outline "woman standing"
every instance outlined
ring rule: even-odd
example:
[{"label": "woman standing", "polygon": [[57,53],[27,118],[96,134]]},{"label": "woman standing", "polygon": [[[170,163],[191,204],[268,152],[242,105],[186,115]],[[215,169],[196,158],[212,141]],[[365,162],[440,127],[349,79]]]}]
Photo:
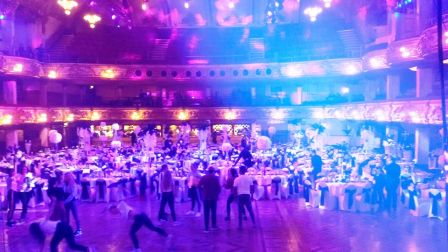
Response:
[{"label": "woman standing", "polygon": [[69,225],[70,223],[70,212],[72,212],[76,225],[76,230],[74,233],[75,236],[78,236],[82,234],[77,208],[78,191],[78,187],[75,181],[75,176],[71,173],[66,173],[64,176],[64,183],[63,190],[64,188],[65,197],[64,204],[66,212],[66,221]]},{"label": "woman standing", "polygon": [[163,164],[161,168],[160,179],[160,191],[162,195],[161,199],[161,203],[158,218],[161,222],[162,220],[167,221],[167,218],[165,212],[165,207],[167,203],[170,209],[172,219],[176,224],[176,218],[174,206],[174,194],[173,190],[174,188],[174,184],[171,172],[169,171],[168,166],[167,164]]},{"label": "woman standing", "polygon": [[[189,190],[188,193],[191,199],[192,204],[191,206],[191,210],[187,212],[187,215],[191,215],[195,214],[196,218],[201,216],[201,204],[199,194],[199,190],[198,185],[201,178],[201,176],[199,172],[198,173],[198,168],[199,164],[194,162],[191,166],[191,173],[189,174],[188,181],[188,186]],[[197,212],[194,211],[196,204],[197,206]]]}]

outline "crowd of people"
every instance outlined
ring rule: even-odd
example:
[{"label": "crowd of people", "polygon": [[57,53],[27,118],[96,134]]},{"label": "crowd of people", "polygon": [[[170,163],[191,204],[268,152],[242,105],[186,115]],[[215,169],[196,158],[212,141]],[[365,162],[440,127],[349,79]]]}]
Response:
[{"label": "crowd of people", "polygon": [[[392,213],[396,212],[401,178],[401,167],[395,162],[395,158],[385,155],[368,158],[358,164],[348,151],[331,148],[324,150],[302,150],[294,152],[286,145],[277,147],[275,153],[268,158],[255,157],[250,141],[247,137],[243,137],[238,147],[232,154],[217,150],[217,158],[210,154],[202,153],[202,157],[196,157],[188,170],[183,169],[183,163],[193,147],[181,142],[174,144],[168,137],[161,148],[161,153],[153,155],[148,162],[154,162],[155,171],[151,174],[138,173],[137,176],[140,181],[140,194],[146,194],[146,186],[160,201],[156,224],[171,220],[174,226],[179,225],[175,199],[175,183],[174,176],[181,174],[185,176],[191,208],[185,215],[203,216],[204,233],[219,229],[217,218],[218,204],[221,194],[225,194],[225,221],[231,221],[231,206],[235,201],[238,206],[238,227],[242,229],[248,214],[252,223],[256,228],[256,221],[252,205],[256,180],[247,174],[250,169],[266,174],[267,170],[274,169],[284,171],[288,178],[288,190],[292,196],[305,196],[303,189],[309,182],[316,191],[319,181],[336,171],[349,177],[355,175],[368,179],[373,185],[372,200],[379,205],[377,211],[387,210]],[[74,172],[63,172],[42,161],[28,161],[23,157],[16,161],[16,169],[12,169],[8,177],[8,203],[7,226],[12,227],[16,224],[14,220],[15,204],[20,201],[23,207],[19,222],[23,222],[27,216],[28,204],[33,194],[38,198],[38,192],[35,185],[42,179],[47,180],[48,186],[47,194],[50,199],[48,206],[48,214],[44,222],[30,224],[30,231],[42,244],[46,236],[52,236],[50,244],[51,251],[57,251],[58,244],[64,239],[72,250],[89,251],[88,247],[78,244],[75,238],[83,234],[78,213],[78,203],[80,195],[79,175]],[[143,226],[169,239],[168,233],[160,227],[154,224],[146,213],[137,213],[122,199],[109,209],[134,220],[130,227],[130,237],[135,250],[139,251],[139,243],[136,234]],[[130,163],[118,168],[114,161],[118,156],[126,156],[130,160],[138,161],[137,154],[143,151],[136,141],[134,147],[96,149],[97,160],[96,165],[105,169],[129,169]],[[78,165],[85,164],[89,159],[89,152],[78,150],[78,157],[66,153],[63,158],[67,164]],[[323,169],[324,163],[322,156],[331,161],[330,170],[325,173]],[[225,160],[229,165],[226,171],[217,166],[217,160]],[[70,215],[73,215],[75,230],[71,226]],[[168,204],[169,214],[165,211]],[[310,163],[304,165],[303,160]]]}]

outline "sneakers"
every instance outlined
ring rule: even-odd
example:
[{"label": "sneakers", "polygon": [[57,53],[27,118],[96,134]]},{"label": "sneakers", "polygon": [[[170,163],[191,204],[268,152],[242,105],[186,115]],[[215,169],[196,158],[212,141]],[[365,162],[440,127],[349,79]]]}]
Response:
[{"label": "sneakers", "polygon": [[75,231],[74,234],[75,237],[79,236],[83,234],[82,230],[79,229]]},{"label": "sneakers", "polygon": [[193,215],[194,213],[195,212],[191,210],[187,212],[186,211],[186,215]]},{"label": "sneakers", "polygon": [[205,229],[204,232],[205,233],[209,233],[209,230]]},{"label": "sneakers", "polygon": [[212,226],[211,231],[215,231],[219,230],[219,227],[213,227]]},{"label": "sneakers", "polygon": [[200,217],[201,215],[200,211],[199,213],[198,211],[195,215],[195,217]]},{"label": "sneakers", "polygon": [[174,221],[173,224],[173,226],[179,226],[180,224],[180,222],[176,221]]}]

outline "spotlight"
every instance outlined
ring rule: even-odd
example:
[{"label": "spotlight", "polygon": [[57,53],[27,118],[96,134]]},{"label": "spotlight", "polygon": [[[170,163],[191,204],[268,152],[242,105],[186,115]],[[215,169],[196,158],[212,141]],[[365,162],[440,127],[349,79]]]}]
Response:
[{"label": "spotlight", "polygon": [[89,89],[94,89],[94,87],[95,86],[91,85],[90,84]]},{"label": "spotlight", "polygon": [[18,63],[16,64],[15,64],[12,71],[17,73],[21,73],[23,70],[23,64]]},{"label": "spotlight", "polygon": [[418,68],[416,67],[418,66],[413,66],[415,67],[410,67],[409,70],[416,72]]},{"label": "spotlight", "polygon": [[116,19],[116,15],[112,15],[111,19],[112,17],[112,20],[115,20]]},{"label": "spotlight", "polygon": [[232,1],[231,0],[228,4],[228,8],[233,9],[235,8],[235,3]]},{"label": "spotlight", "polygon": [[0,14],[0,20],[4,20],[6,18],[4,14]]},{"label": "spotlight", "polygon": [[317,20],[317,16],[322,12],[322,8],[317,6],[313,6],[315,7],[309,7],[304,10],[304,14],[308,16],[309,16],[311,22],[315,22]]},{"label": "spotlight", "polygon": [[142,3],[141,7],[143,11],[146,11],[148,8],[148,1],[146,1]]},{"label": "spotlight", "polygon": [[350,88],[348,87],[341,87],[340,91],[342,95],[343,94],[348,94],[350,92]]},{"label": "spotlight", "polygon": [[410,57],[411,54],[408,48],[404,47],[400,47],[399,52],[400,50],[401,55],[403,58],[407,58]]},{"label": "spotlight", "polygon": [[96,25],[100,20],[101,22],[101,17],[95,14],[86,14],[83,18],[85,21],[89,23],[90,28],[94,29]]},{"label": "spotlight", "polygon": [[189,9],[190,8],[190,4],[188,0],[184,2],[184,7],[185,9]]},{"label": "spotlight", "polygon": [[50,70],[48,73],[48,78],[52,79],[56,79],[57,77],[57,72],[54,70]]}]

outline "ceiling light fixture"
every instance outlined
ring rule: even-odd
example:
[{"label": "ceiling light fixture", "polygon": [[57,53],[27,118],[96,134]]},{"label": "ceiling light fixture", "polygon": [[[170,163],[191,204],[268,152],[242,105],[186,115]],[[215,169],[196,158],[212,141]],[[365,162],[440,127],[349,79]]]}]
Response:
[{"label": "ceiling light fixture", "polygon": [[95,14],[88,14],[84,15],[83,19],[87,22],[89,23],[90,28],[94,29],[96,25],[100,20],[101,22],[101,17]]},{"label": "ceiling light fixture", "polygon": [[74,0],[58,0],[57,2],[59,6],[61,6],[63,8],[66,15],[70,15],[73,8],[77,7],[78,5],[78,3]]}]

